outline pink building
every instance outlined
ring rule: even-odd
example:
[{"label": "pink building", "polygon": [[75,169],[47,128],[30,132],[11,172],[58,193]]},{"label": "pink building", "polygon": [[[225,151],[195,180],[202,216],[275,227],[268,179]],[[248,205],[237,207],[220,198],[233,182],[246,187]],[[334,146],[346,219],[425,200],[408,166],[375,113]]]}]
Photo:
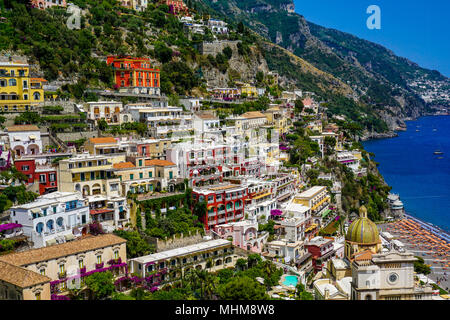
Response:
[{"label": "pink building", "polygon": [[66,0],[31,0],[31,3],[32,7],[37,8],[44,10],[45,9],[53,6],[57,6],[66,7],[67,5]]},{"label": "pink building", "polygon": [[225,239],[232,239],[233,245],[252,252],[260,253],[264,250],[264,246],[268,239],[269,233],[265,231],[260,233],[258,230],[258,223],[247,220],[243,220],[245,221],[236,222],[214,226],[214,232],[222,238]]}]

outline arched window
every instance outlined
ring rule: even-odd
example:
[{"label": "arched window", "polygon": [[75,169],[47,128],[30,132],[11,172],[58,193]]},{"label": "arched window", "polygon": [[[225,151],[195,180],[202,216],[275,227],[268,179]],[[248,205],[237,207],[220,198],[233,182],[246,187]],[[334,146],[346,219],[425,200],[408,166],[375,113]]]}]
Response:
[{"label": "arched window", "polygon": [[369,294],[365,296],[365,300],[372,300],[372,296]]},{"label": "arched window", "polygon": [[33,94],[34,100],[40,100],[40,98],[41,96],[39,92],[36,92]]},{"label": "arched window", "polygon": [[36,232],[38,233],[42,233],[44,225],[42,222],[39,222],[36,226]]}]

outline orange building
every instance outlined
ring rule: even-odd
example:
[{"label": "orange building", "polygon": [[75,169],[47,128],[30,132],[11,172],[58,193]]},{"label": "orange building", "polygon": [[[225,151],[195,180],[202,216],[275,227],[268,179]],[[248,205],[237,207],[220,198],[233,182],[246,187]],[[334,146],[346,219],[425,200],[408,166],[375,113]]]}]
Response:
[{"label": "orange building", "polygon": [[152,68],[149,58],[135,58],[127,56],[123,57],[115,56],[107,56],[107,64],[113,67],[115,87],[117,90],[140,94],[160,95],[160,70]]}]

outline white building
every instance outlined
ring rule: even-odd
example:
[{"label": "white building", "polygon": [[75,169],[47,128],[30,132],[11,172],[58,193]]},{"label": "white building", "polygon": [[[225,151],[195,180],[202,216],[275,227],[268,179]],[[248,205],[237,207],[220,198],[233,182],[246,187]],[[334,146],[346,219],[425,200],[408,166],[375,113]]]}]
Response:
[{"label": "white building", "polygon": [[210,19],[208,22],[208,27],[213,33],[222,34],[228,34],[228,30],[227,23],[223,21],[214,19]]},{"label": "white building", "polygon": [[87,119],[97,122],[98,120],[103,119],[110,125],[116,125],[132,121],[131,115],[124,112],[123,106],[122,102],[110,101],[99,101],[97,102],[88,102],[85,107],[85,111],[87,112]]},{"label": "white building", "polygon": [[211,113],[207,113],[203,112],[204,113],[198,113],[194,114],[193,119],[193,127],[196,133],[203,133],[211,131],[218,130],[220,127],[220,119]]},{"label": "white building", "polygon": [[10,149],[14,151],[15,155],[19,157],[25,155],[34,155],[42,153],[43,147],[42,143],[40,130],[37,126],[33,125],[14,125],[16,126],[7,127]]},{"label": "white building", "polygon": [[79,193],[67,192],[53,192],[39,197],[33,202],[21,205],[14,206],[9,209],[11,221],[22,225],[24,234],[30,238],[35,248],[39,248],[58,243],[61,243],[72,240],[80,236],[82,227],[91,222],[88,203]]},{"label": "white building", "polygon": [[130,222],[130,216],[127,204],[127,201],[125,197],[110,196],[98,195],[86,196],[88,201],[90,210],[89,210],[92,221],[95,221],[100,223],[105,231],[112,232],[113,230],[123,228],[126,224]]}]

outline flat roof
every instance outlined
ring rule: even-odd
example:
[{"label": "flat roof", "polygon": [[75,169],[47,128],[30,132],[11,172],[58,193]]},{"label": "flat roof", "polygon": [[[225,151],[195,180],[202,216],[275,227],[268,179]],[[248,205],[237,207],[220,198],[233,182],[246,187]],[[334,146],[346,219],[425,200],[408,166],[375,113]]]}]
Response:
[{"label": "flat roof", "polygon": [[310,198],[314,196],[318,193],[324,190],[325,189],[326,191],[326,187],[324,186],[315,186],[295,196],[295,198],[299,197]]},{"label": "flat roof", "polygon": [[179,248],[173,249],[136,258],[129,260],[135,261],[139,263],[145,263],[167,259],[174,257],[181,256],[193,253],[200,252],[222,246],[227,245],[231,245],[230,241],[223,239],[215,239],[217,240],[212,240]]}]

